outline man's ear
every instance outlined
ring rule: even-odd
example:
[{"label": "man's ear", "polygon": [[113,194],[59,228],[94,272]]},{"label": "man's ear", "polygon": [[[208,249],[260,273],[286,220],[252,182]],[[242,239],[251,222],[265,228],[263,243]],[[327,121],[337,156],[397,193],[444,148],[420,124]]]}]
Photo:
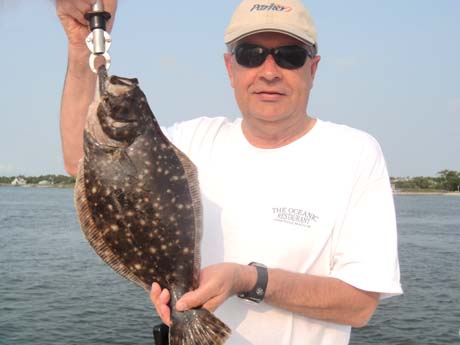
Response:
[{"label": "man's ear", "polygon": [[232,61],[232,54],[228,53],[225,53],[224,55],[224,59],[228,75],[230,82],[232,88],[234,88],[233,70]]},{"label": "man's ear", "polygon": [[314,82],[316,73],[318,68],[318,65],[320,61],[321,57],[318,55],[316,55],[313,59],[312,63],[311,64],[310,70],[311,76],[311,87],[313,87]]}]

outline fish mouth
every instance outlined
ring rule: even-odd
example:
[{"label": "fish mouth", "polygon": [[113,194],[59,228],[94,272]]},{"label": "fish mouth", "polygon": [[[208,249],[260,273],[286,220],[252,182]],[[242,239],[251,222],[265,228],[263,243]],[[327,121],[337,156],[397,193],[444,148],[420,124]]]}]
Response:
[{"label": "fish mouth", "polygon": [[105,93],[102,96],[102,103],[105,110],[105,116],[104,116],[106,124],[113,128],[118,129],[130,126],[136,126],[139,120],[135,109],[137,109],[139,105],[137,94],[138,84],[138,80],[135,78],[126,78],[115,76],[110,76],[106,81]]},{"label": "fish mouth", "polygon": [[142,131],[143,124],[143,119],[138,117],[139,111],[138,82],[137,78],[125,78],[114,76],[108,76],[106,70],[101,68],[98,75],[99,79],[99,88],[98,96],[90,106],[86,123],[85,130],[99,145],[113,147],[124,147],[132,142]]},{"label": "fish mouth", "polygon": [[135,125],[133,126],[137,125],[137,121],[119,121],[109,118],[107,118],[108,125],[116,129],[122,129],[128,127],[126,126]]},{"label": "fish mouth", "polygon": [[115,76],[110,76],[106,82],[106,93],[113,96],[119,96],[131,91],[138,86],[138,78],[126,78]]},{"label": "fish mouth", "polygon": [[102,96],[112,95],[113,96],[119,96],[128,92],[138,87],[139,82],[137,78],[128,78],[116,76],[115,75],[109,76],[106,69],[103,64],[98,70],[99,88],[99,94]]}]

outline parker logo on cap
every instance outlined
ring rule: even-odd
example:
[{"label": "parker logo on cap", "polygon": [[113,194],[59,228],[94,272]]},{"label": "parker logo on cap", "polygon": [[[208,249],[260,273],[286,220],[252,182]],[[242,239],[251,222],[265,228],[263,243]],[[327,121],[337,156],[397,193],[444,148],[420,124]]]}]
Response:
[{"label": "parker logo on cap", "polygon": [[273,11],[284,12],[288,12],[292,11],[292,8],[290,7],[284,6],[279,4],[271,3],[270,5],[262,4],[254,4],[250,11]]},{"label": "parker logo on cap", "polygon": [[224,43],[230,44],[250,35],[262,32],[276,32],[285,34],[295,38],[302,42],[312,45],[317,49],[317,32],[312,18],[307,9],[300,0],[279,0],[276,2],[260,0],[243,0],[235,11],[227,28],[224,37]]}]

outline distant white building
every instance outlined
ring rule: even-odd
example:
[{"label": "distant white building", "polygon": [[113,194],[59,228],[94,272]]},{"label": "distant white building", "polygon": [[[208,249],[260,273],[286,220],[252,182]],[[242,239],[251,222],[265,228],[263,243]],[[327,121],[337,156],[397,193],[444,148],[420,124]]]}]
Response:
[{"label": "distant white building", "polygon": [[11,185],[15,186],[19,186],[26,185],[27,183],[25,179],[21,177],[16,177],[11,183]]},{"label": "distant white building", "polygon": [[47,180],[41,180],[43,181],[39,181],[38,184],[39,185],[51,185],[52,183],[51,181]]}]

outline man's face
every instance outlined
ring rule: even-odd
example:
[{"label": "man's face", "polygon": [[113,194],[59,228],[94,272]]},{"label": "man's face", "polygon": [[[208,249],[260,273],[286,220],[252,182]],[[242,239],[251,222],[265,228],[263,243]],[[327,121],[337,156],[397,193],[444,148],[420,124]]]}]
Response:
[{"label": "man's face", "polygon": [[[269,122],[275,123],[282,121],[294,122],[301,117],[305,117],[310,92],[320,57],[308,58],[304,66],[300,68],[292,70],[285,69],[277,65],[272,55],[268,55],[264,63],[257,67],[250,68],[239,65],[234,55],[227,53],[225,59],[227,69],[231,84],[234,89],[236,99],[243,116],[245,120]],[[303,45],[298,40],[283,34],[269,32],[255,34],[241,40],[238,44],[243,43],[256,44],[268,48],[274,48],[292,45]]]}]

